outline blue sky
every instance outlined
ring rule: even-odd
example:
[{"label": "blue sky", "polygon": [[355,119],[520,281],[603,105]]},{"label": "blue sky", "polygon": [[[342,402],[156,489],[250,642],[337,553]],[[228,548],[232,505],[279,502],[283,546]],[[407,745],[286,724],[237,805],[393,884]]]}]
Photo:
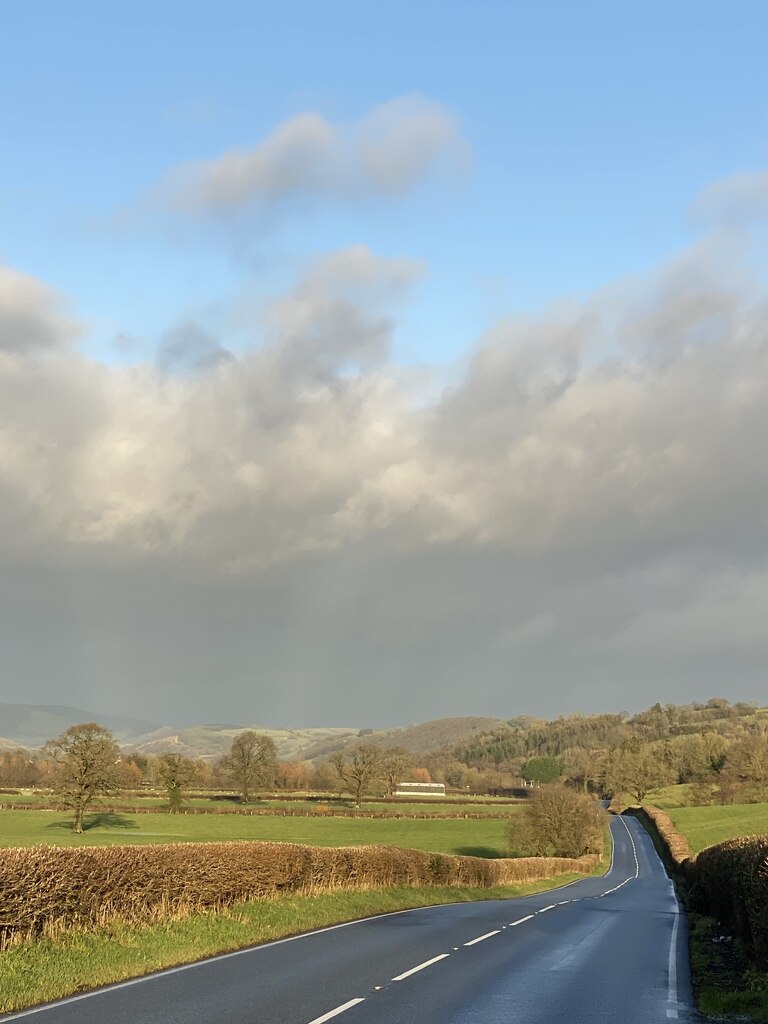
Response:
[{"label": "blue sky", "polygon": [[[0,44],[0,134],[4,145],[0,171],[0,260],[63,290],[88,326],[85,348],[107,360],[144,357],[164,331],[191,317],[217,327],[217,311],[245,288],[257,302],[284,290],[312,255],[363,242],[381,256],[406,256],[426,262],[428,271],[399,317],[395,353],[403,361],[445,362],[465,350],[499,315],[538,309],[560,296],[577,295],[654,265],[687,243],[696,231],[685,211],[703,187],[734,172],[765,167],[768,114],[764,53],[768,11],[763,3],[437,3],[135,3],[128,5],[33,3],[15,6]],[[316,111],[334,122],[355,122],[376,104],[408,93],[431,97],[456,115],[472,156],[468,168],[427,178],[407,197],[296,211],[271,228],[241,228],[238,238],[213,230],[171,225],[161,216],[137,211],[137,203],[169,169],[185,161],[216,158],[232,147],[252,148],[276,125],[299,112]],[[133,348],[114,350],[113,339],[121,333],[137,340]]]}]

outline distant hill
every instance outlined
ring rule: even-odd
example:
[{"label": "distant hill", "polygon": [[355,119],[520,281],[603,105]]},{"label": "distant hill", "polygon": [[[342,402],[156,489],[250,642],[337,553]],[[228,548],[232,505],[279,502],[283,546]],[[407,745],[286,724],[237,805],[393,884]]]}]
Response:
[{"label": "distant hill", "polygon": [[0,703],[0,746],[40,747],[48,740],[56,737],[70,726],[83,722],[96,721],[110,729],[121,743],[127,743],[163,729],[158,723],[128,717],[98,714],[66,706],[16,704]]},{"label": "distant hill", "polygon": [[219,756],[228,751],[235,736],[245,730],[250,729],[272,738],[277,747],[279,757],[284,760],[304,760],[309,758],[307,751],[327,748],[329,754],[343,746],[349,740],[358,736],[359,730],[340,727],[296,729],[273,729],[258,725],[245,723],[239,726],[202,725],[175,732],[165,729],[159,734],[147,737],[140,742],[127,745],[131,751],[143,754],[161,754],[169,751],[193,758],[209,758]]},{"label": "distant hill", "polygon": [[201,725],[179,730],[146,720],[100,714],[66,706],[0,704],[0,748],[18,746],[37,748],[58,735],[71,725],[87,721],[96,721],[112,730],[122,747],[128,751],[146,754],[178,753],[194,758],[214,758],[226,752],[237,734],[249,728],[269,736],[275,741],[281,760],[309,760],[319,763],[344,747],[364,742],[401,747],[414,754],[425,754],[456,745],[477,736],[497,730],[506,724],[500,719],[480,717],[444,718],[406,727],[382,730],[360,729],[345,727],[293,728],[274,729],[251,723]]}]

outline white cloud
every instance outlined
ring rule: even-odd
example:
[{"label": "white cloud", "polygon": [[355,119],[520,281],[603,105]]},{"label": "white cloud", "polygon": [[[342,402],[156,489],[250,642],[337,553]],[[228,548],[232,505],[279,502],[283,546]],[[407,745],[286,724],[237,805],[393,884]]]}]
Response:
[{"label": "white cloud", "polygon": [[174,168],[158,192],[164,202],[189,213],[226,214],[251,206],[272,209],[292,200],[312,198],[351,199],[374,194],[401,193],[411,188],[445,159],[466,160],[466,149],[455,117],[438,103],[420,96],[405,96],[375,107],[356,124],[333,124],[317,113],[301,113],[277,126],[254,147],[233,149],[215,158]]}]

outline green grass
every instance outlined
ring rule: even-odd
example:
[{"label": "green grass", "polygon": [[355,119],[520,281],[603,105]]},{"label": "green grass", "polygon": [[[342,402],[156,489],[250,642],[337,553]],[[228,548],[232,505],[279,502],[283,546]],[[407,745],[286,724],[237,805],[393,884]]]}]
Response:
[{"label": "green grass", "polygon": [[93,932],[73,931],[58,938],[10,948],[0,954],[0,1012],[7,1012],[183,963],[329,925],[381,913],[436,904],[517,897],[560,886],[583,876],[566,875],[545,881],[486,889],[452,887],[406,888],[285,897],[237,905],[226,912],[195,914],[183,919],[149,927],[116,925]]},{"label": "green grass", "polygon": [[[507,800],[489,797],[478,797],[469,802],[464,797],[453,800],[448,798],[437,801],[365,800],[362,806],[362,812],[376,812],[383,811],[395,813],[504,814],[517,805]],[[353,813],[356,808],[352,798],[341,798],[294,800],[268,797],[253,799],[246,805],[242,805],[236,796],[219,796],[215,797],[196,797],[185,800],[183,806],[209,810],[213,813],[235,809],[311,810],[317,812],[320,805],[333,810]],[[150,807],[168,807],[167,796],[152,793],[139,795],[116,794],[105,798],[101,801],[104,806],[121,808]],[[0,794],[0,804],[36,804],[46,808],[57,801],[53,793],[26,790],[19,793]]]},{"label": "green grass", "polygon": [[678,830],[687,837],[693,851],[697,853],[707,847],[733,837],[768,833],[768,803],[756,804],[670,808],[668,812]]},{"label": "green grass", "polygon": [[321,846],[350,846],[370,844],[389,844],[426,851],[496,857],[506,855],[505,819],[381,819],[276,817],[197,815],[95,813],[87,816],[85,835],[77,836],[71,830],[71,818],[61,812],[2,810],[0,814],[0,847],[23,846],[40,844],[66,846],[257,840],[293,842]]}]

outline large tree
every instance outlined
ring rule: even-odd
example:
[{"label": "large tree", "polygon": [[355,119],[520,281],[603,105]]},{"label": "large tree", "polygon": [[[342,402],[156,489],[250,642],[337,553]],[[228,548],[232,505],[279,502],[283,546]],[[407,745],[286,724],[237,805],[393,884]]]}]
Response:
[{"label": "large tree", "polygon": [[161,756],[158,763],[158,774],[167,793],[171,813],[178,813],[181,807],[183,796],[183,792],[196,778],[196,766],[192,760],[180,754],[168,753]]},{"label": "large tree", "polygon": [[79,834],[83,833],[83,820],[86,810],[100,795],[108,793],[119,787],[118,766],[120,762],[120,750],[110,730],[96,723],[91,722],[71,726],[56,739],[48,742],[44,749],[55,765],[51,780],[52,787],[63,804],[74,811],[73,831]]},{"label": "large tree", "polygon": [[520,855],[579,857],[585,854],[600,851],[607,817],[602,805],[587,794],[560,784],[551,784],[538,788],[510,820],[508,828],[509,841],[513,854]]},{"label": "large tree", "polygon": [[274,785],[277,768],[277,749],[273,740],[267,736],[251,730],[238,734],[233,741],[229,753],[221,760],[221,766],[235,781],[243,803],[248,803],[252,792],[258,788],[264,788]]},{"label": "large tree", "polygon": [[354,796],[356,808],[361,806],[363,796],[368,792],[374,781],[380,780],[384,773],[384,752],[379,746],[362,744],[349,750],[341,750],[331,758],[331,763],[340,781],[349,787]]}]

